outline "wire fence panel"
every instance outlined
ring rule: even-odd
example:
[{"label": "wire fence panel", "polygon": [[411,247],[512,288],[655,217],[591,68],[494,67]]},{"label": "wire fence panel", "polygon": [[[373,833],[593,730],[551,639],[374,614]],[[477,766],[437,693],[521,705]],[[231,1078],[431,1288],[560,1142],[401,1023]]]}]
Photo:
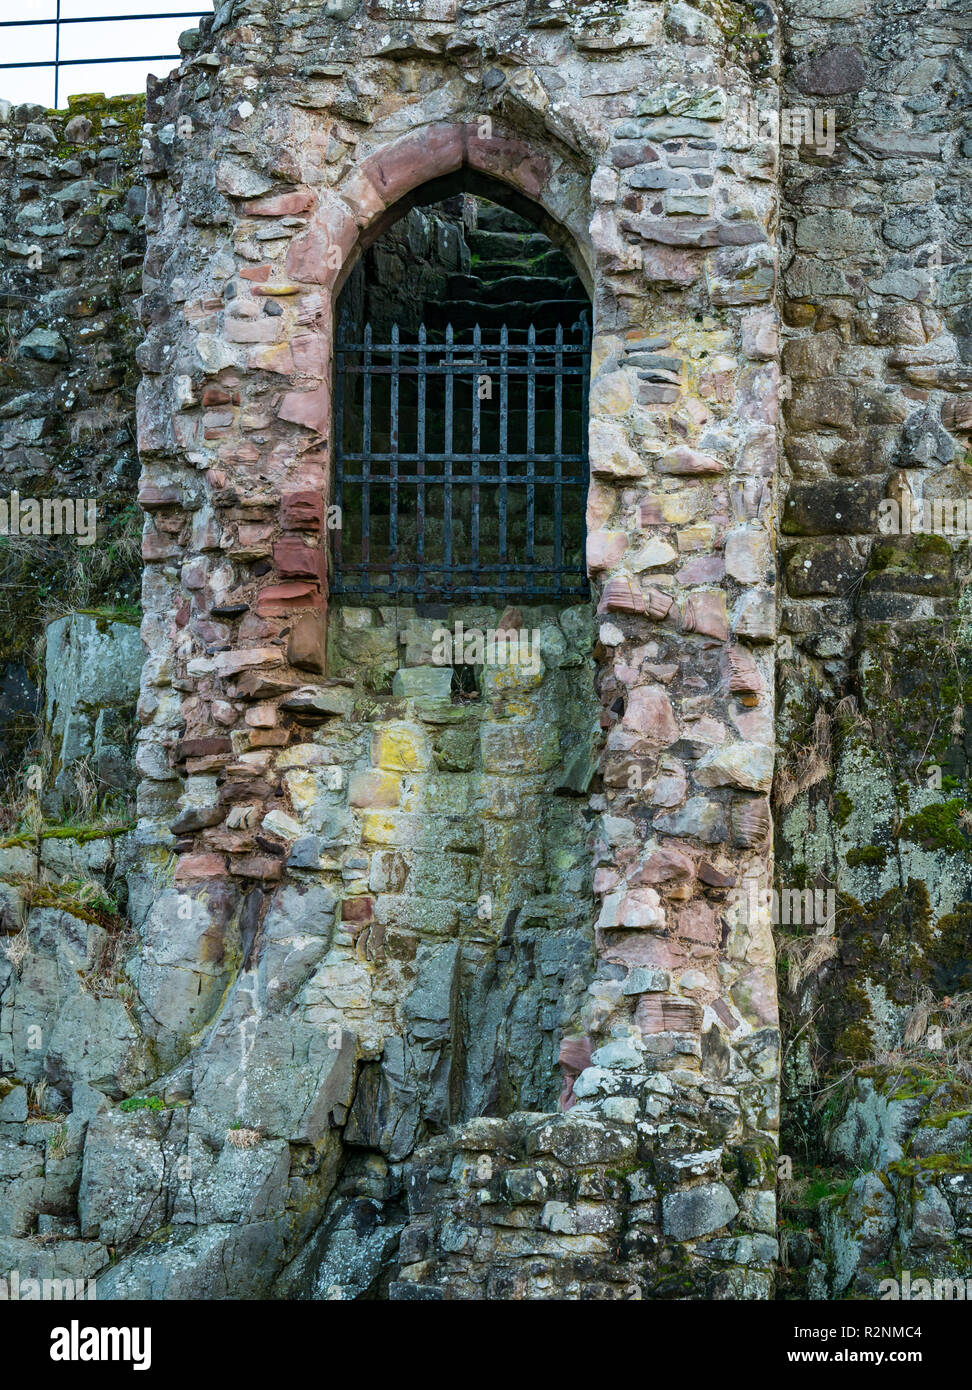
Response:
[{"label": "wire fence panel", "polygon": [[[25,99],[41,100],[44,94],[39,86],[45,73],[53,77],[53,108],[59,108],[62,85],[61,70],[86,68],[128,71],[137,63],[144,82],[144,63],[177,63],[182,55],[174,49],[176,36],[171,21],[199,20],[211,10],[159,12],[148,3],[143,10],[122,14],[74,13],[69,0],[50,0],[47,4],[28,6],[22,19],[0,21],[4,53],[16,53],[16,60],[0,62],[0,71],[17,71],[37,77],[38,89],[20,87]],[[99,0],[92,8],[103,9],[104,0]]]}]

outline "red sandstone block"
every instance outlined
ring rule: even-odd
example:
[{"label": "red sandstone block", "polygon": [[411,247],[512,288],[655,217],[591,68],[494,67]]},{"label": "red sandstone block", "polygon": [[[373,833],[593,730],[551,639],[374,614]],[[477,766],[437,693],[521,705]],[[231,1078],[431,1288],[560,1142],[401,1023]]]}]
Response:
[{"label": "red sandstone block", "polygon": [[226,764],[225,755],[221,756],[208,755],[196,758],[187,758],[185,764],[185,774],[190,776],[221,772]]},{"label": "red sandstone block", "polygon": [[186,739],[181,740],[176,746],[175,761],[179,762],[191,757],[216,756],[227,755],[232,752],[232,740],[226,736],[213,735]]},{"label": "red sandstone block", "polygon": [[263,617],[285,617],[296,611],[323,606],[323,597],[319,588],[309,583],[293,582],[268,586],[260,591],[255,604],[256,612]]},{"label": "red sandstone block", "polygon": [[313,225],[291,242],[286,259],[286,274],[295,282],[332,286],[357,240],[357,227],[351,214],[339,205],[328,205],[315,220]]},{"label": "red sandstone block", "polygon": [[227,341],[240,344],[271,343],[278,341],[282,330],[281,320],[265,316],[257,319],[248,319],[228,318],[224,326],[223,334]]},{"label": "red sandstone block", "polygon": [[302,374],[321,379],[324,375],[324,337],[318,333],[303,333],[295,336],[290,343],[295,369]]},{"label": "red sandstone block", "polygon": [[426,127],[402,137],[365,160],[361,168],[387,206],[419,184],[458,170],[463,162],[463,126],[443,123]]},{"label": "red sandstone block", "polygon": [[612,165],[617,168],[633,168],[645,163],[658,161],[658,153],[650,146],[644,145],[639,142],[620,142],[611,146],[608,152],[608,157]]},{"label": "red sandstone block", "polygon": [[552,161],[548,156],[537,154],[526,142],[497,135],[486,137],[479,135],[479,125],[471,124],[466,127],[467,160],[471,167],[499,177],[506,182],[511,182],[530,196],[538,200],[549,180],[552,172]]},{"label": "red sandstone block", "polygon": [[166,537],[156,532],[152,531],[143,536],[141,544],[142,559],[147,562],[157,562],[178,556],[181,552],[180,547],[172,542]]},{"label": "red sandstone block", "polygon": [[287,654],[289,663],[298,668],[323,673],[325,666],[326,637],[324,620],[326,605],[316,589],[311,589],[311,595],[321,603],[321,613],[304,612],[293,623],[289,637]]},{"label": "red sandstone block", "polygon": [[159,508],[182,504],[182,489],[177,486],[161,487],[148,483],[143,483],[140,487],[138,495],[139,505],[145,510],[151,510]]},{"label": "red sandstone block", "polygon": [[256,849],[256,842],[254,837],[245,833],[238,829],[230,831],[212,831],[207,838],[211,848],[219,852],[225,852],[236,855],[253,854]]},{"label": "red sandstone block", "polygon": [[285,394],[278,409],[278,417],[283,420],[307,427],[322,435],[327,435],[330,425],[330,392],[327,383],[323,382],[314,391],[292,391]]},{"label": "red sandstone block", "polygon": [[349,802],[352,807],[372,809],[399,806],[401,798],[401,780],[396,774],[379,769],[366,769],[354,773],[351,779],[349,793]]},{"label": "red sandstone block", "polygon": [[587,566],[589,574],[612,568],[617,563],[628,544],[627,536],[622,532],[596,531],[589,533],[587,539]]},{"label": "red sandstone block", "polygon": [[325,552],[319,547],[311,547],[304,544],[299,538],[287,536],[273,545],[273,562],[282,579],[294,579],[315,580],[323,592],[327,583]]},{"label": "red sandstone block", "polygon": [[694,860],[687,854],[676,848],[674,844],[660,844],[650,855],[643,865],[628,881],[632,885],[655,885],[673,880],[683,880],[693,878],[695,871]]},{"label": "red sandstone block", "polygon": [[[198,441],[200,432],[200,421],[198,417],[177,413],[172,418],[172,424],[173,436],[177,445],[181,448],[189,449],[195,446]],[[141,443],[139,448],[146,449],[145,445]]]},{"label": "red sandstone block", "polygon": [[684,631],[697,633],[722,641],[727,640],[729,631],[724,591],[711,591],[691,595],[686,602],[682,615],[682,626]]},{"label": "red sandstone block", "polygon": [[719,919],[711,906],[699,899],[695,899],[688,902],[678,909],[677,918],[677,933],[679,938],[707,945],[717,945],[721,940],[721,927]]},{"label": "red sandstone block", "polygon": [[300,682],[287,676],[272,672],[255,670],[251,670],[244,673],[242,677],[237,681],[234,696],[249,700],[268,700],[284,694],[288,694],[299,687]]},{"label": "red sandstone block", "polygon": [[597,610],[600,615],[607,612],[645,613],[647,605],[643,596],[628,578],[619,577],[611,580],[605,586]]},{"label": "red sandstone block", "polygon": [[239,273],[241,278],[260,284],[264,283],[269,279],[272,269],[271,264],[267,263],[259,266],[251,266],[242,268]]},{"label": "red sandstone block", "polygon": [[219,878],[226,876],[226,864],[224,858],[220,855],[209,853],[180,856],[175,875],[175,882],[180,883],[194,880]]},{"label": "red sandstone block", "polygon": [[623,721],[625,726],[646,737],[667,746],[679,738],[678,724],[674,716],[671,700],[665,692],[655,687],[637,687],[630,691]]},{"label": "red sandstone block", "polygon": [[642,995],[636,1008],[635,1021],[643,1034],[654,1034],[662,1032],[670,1032],[694,1034],[698,1032],[702,1022],[702,1010],[700,1006],[688,1001],[675,1000],[661,995]]},{"label": "red sandstone block", "polygon": [[721,869],[707,857],[700,862],[698,872],[700,880],[707,885],[719,888],[734,887],[737,881],[737,874],[733,871],[729,871]]},{"label": "red sandstone block", "polygon": [[344,899],[342,906],[342,920],[346,922],[362,924],[372,921],[374,913],[374,903],[371,897],[363,896]]},{"label": "red sandstone block", "polygon": [[313,208],[317,200],[315,194],[308,189],[302,189],[288,193],[260,199],[245,204],[243,210],[245,214],[252,216],[271,217],[299,215]]},{"label": "red sandstone block", "polygon": [[359,168],[345,181],[341,189],[341,197],[350,209],[358,226],[365,226],[380,215],[384,210],[386,205],[383,199],[367,175]]},{"label": "red sandstone block", "polygon": [[264,856],[249,856],[242,858],[233,857],[231,866],[234,873],[241,877],[269,881],[279,880],[283,872],[281,861]]},{"label": "red sandstone block", "polygon": [[229,444],[221,446],[219,450],[220,461],[225,464],[246,467],[259,461],[260,457],[260,452],[257,446],[248,441],[244,442],[235,441]]},{"label": "red sandstone block", "polygon": [[323,497],[319,492],[309,489],[282,493],[280,519],[283,530],[307,530],[319,532],[323,529],[324,515]]},{"label": "red sandstone block", "polygon": [[267,371],[286,376],[291,376],[296,369],[290,343],[283,342],[266,347],[251,348],[248,357],[251,369]]},{"label": "red sandstone block", "polygon": [[240,522],[238,528],[238,542],[241,547],[250,548],[260,545],[271,537],[274,529],[271,523],[266,522],[256,523],[246,523]]},{"label": "red sandstone block", "polygon": [[239,391],[230,392],[221,386],[213,385],[208,385],[204,388],[201,398],[202,407],[210,407],[229,404],[240,405],[240,395]]}]

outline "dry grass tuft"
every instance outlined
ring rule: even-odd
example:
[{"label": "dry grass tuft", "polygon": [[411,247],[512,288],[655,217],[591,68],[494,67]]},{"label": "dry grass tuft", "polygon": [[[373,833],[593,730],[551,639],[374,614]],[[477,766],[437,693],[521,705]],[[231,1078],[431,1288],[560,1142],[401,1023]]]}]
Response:
[{"label": "dry grass tuft", "polygon": [[226,1141],[238,1149],[247,1149],[255,1147],[261,1142],[262,1136],[260,1130],[242,1127],[227,1130]]},{"label": "dry grass tuft", "polygon": [[832,731],[831,718],[821,705],[815,715],[811,740],[808,745],[798,746],[792,751],[790,765],[781,762],[776,775],[775,798],[778,806],[785,810],[806,790],[829,777],[832,771]]},{"label": "dry grass tuft", "polygon": [[881,1052],[875,1059],[880,1066],[902,1069],[917,1066],[933,1076],[940,1075],[942,1080],[968,1085],[972,1084],[972,991],[936,1000],[928,989],[923,989],[906,1019],[900,1047],[892,1051]]},{"label": "dry grass tuft", "polygon": [[25,925],[4,947],[4,954],[15,970],[19,973],[31,952],[29,936]]},{"label": "dry grass tuft", "polygon": [[836,957],[839,946],[833,932],[833,924],[829,924],[810,936],[798,938],[784,938],[778,942],[778,951],[787,968],[787,987],[790,994],[795,994],[804,982],[828,961]]}]

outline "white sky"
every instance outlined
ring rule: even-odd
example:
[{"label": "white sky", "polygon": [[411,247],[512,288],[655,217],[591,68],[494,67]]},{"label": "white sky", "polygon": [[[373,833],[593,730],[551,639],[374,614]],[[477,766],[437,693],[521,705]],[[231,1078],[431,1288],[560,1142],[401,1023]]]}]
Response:
[{"label": "white sky", "polygon": [[[60,59],[119,58],[119,62],[82,64],[60,68],[59,107],[66,108],[68,95],[93,92],[117,95],[144,91],[147,73],[162,76],[177,64],[178,59],[160,60],[154,55],[178,54],[178,34],[198,24],[198,15],[212,12],[212,0],[60,0],[61,20],[89,17],[149,15],[170,12],[190,14],[194,17],[159,20],[131,19],[121,23],[101,22],[60,25]],[[57,0],[0,0],[0,21],[16,27],[0,27],[0,63],[26,63],[53,60],[55,53],[55,24],[26,25],[22,21],[53,20],[57,13]],[[15,102],[36,102],[50,107],[54,98],[54,68],[0,69],[0,97]]]}]

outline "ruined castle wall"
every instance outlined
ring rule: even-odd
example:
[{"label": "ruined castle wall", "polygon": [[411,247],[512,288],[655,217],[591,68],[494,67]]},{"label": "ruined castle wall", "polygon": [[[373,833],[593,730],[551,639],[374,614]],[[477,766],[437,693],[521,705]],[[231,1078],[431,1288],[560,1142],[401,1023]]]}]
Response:
[{"label": "ruined castle wall", "polygon": [[[602,617],[596,654],[606,751],[591,808],[600,964],[584,1016],[595,1064],[573,1083],[577,1104],[555,1124],[568,1148],[615,1116],[588,1161],[636,1158],[652,1188],[638,1194],[646,1232],[631,1246],[639,1287],[652,1288],[657,1243],[684,1243],[674,1276],[684,1284],[695,1260],[714,1259],[718,1288],[765,1291],[772,1239],[753,1240],[771,1224],[776,1045],[771,942],[761,923],[744,923],[726,893],[742,871],[766,877],[773,583],[769,530],[775,425],[774,146],[726,125],[726,85],[773,90],[773,39],[721,30],[713,17],[678,5],[564,11],[511,4],[488,14],[411,15],[407,34],[381,6],[340,15],[292,14],[282,26],[267,5],[234,6],[219,33],[207,34],[151,112],[146,378],[140,391],[148,659],[143,700],[141,842],[158,854],[177,853],[176,892],[241,894],[257,962],[290,878],[275,816],[296,811],[276,768],[296,744],[302,717],[343,718],[347,687],[330,671],[309,682],[300,654],[323,641],[327,590],[320,504],[328,497],[331,297],[398,201],[428,179],[482,191],[484,176],[543,209],[541,224],[570,245],[592,288],[595,319],[588,560]],[[469,1296],[481,1283],[474,1234],[445,1235],[398,1280],[399,1296]],[[556,1240],[564,1280],[614,1251],[622,1229],[608,1217],[601,1243],[567,1228]],[[543,1209],[528,1196],[518,1221],[539,1232]],[[677,1133],[661,1123],[670,1103],[692,1118]],[[252,831],[227,811],[243,802],[254,809]],[[377,691],[375,719],[387,723],[388,695]],[[357,848],[341,873],[364,874]],[[241,1009],[246,971],[230,993]],[[658,1144],[674,1155],[654,1171]]]},{"label": "ruined castle wall", "polygon": [[73,607],[136,607],[138,599],[140,518],[134,498],[138,469],[134,430],[135,353],[140,333],[133,305],[140,291],[143,254],[141,144],[144,98],[74,97],[67,112],[0,101],[0,366],[0,498],[53,498],[96,502],[99,545],[34,536],[0,538],[0,759],[12,776],[23,747],[34,733],[39,673],[37,652],[44,614],[54,601]]},{"label": "ruined castle wall", "polygon": [[[777,786],[779,886],[835,888],[836,920],[781,929],[787,1031],[794,1039],[786,1080],[786,1146],[798,1174],[821,1164],[836,1196],[810,1212],[798,1191],[784,1212],[796,1287],[817,1296],[875,1295],[878,1279],[903,1266],[964,1273],[967,1258],[955,1232],[967,1225],[968,1175],[962,1153],[968,1081],[954,1038],[962,1023],[949,1004],[969,989],[970,801],[969,531],[965,502],[972,493],[969,253],[969,13],[962,5],[860,4],[845,0],[821,6],[794,0],[785,13],[785,105],[832,113],[832,148],[784,149],[783,368],[788,389],[783,437],[781,755]],[[947,535],[940,524],[894,527],[899,515],[944,498],[961,505],[962,525]],[[861,1240],[865,1207],[872,1232]]]},{"label": "ruined castle wall", "polygon": [[448,211],[441,208],[414,208],[390,228],[356,265],[344,290],[342,301],[349,300],[349,322],[359,327],[366,321],[371,322],[376,342],[388,342],[392,324],[397,323],[403,334],[417,330],[424,303],[446,300],[449,276],[468,270],[470,259],[461,207]]},{"label": "ruined castle wall", "polygon": [[[729,96],[776,102],[776,22],[675,3],[430,7],[400,23],[392,5],[287,11],[252,0],[228,5],[185,44],[186,62],[149,100],[144,154],[147,191],[139,398],[145,663],[139,704],[137,865],[129,876],[134,949],[125,961],[120,1055],[103,1090],[60,1067],[78,1186],[67,1194],[89,1264],[111,1245],[120,1258],[99,1282],[99,1296],[290,1296],[511,1297],[767,1296],[772,1282],[779,1039],[770,923],[746,915],[731,891],[743,878],[768,883],[775,583],[771,528],[776,447],[776,143],[729,120]],[[333,305],[359,257],[426,183],[443,197],[464,190],[505,199],[565,247],[590,291],[594,316],[587,557],[597,614],[538,613],[543,673],[486,669],[480,702],[426,697],[412,684],[435,676],[388,637],[427,620],[406,610],[329,605],[328,583]],[[33,1190],[23,1189],[22,1230],[31,1230]],[[567,1082],[558,1113],[555,1050]]]},{"label": "ruined castle wall", "polygon": [[[772,13],[757,18],[703,3],[441,5],[290,7],[250,0],[186,37],[180,72],[142,99],[79,99],[67,114],[0,104],[2,494],[97,496],[103,525],[87,566],[73,541],[4,547],[0,612],[7,747],[19,750],[39,678],[30,652],[48,592],[80,613],[47,629],[48,723],[56,754],[0,848],[0,1270],[67,1278],[98,1274],[99,1296],[471,1298],[755,1297],[769,1293],[781,1233],[784,1297],[872,1296],[887,1271],[964,1275],[970,1214],[968,1069],[970,766],[969,553],[965,535],[882,533],[886,505],[969,497],[968,18],[959,2],[790,0],[782,16],[782,79]],[[431,658],[436,626],[499,627],[501,608],[336,604],[327,593],[332,308],[342,287],[363,313],[365,270],[389,317],[408,309],[399,269],[422,256],[427,299],[455,268],[450,236],[407,200],[428,179],[441,199],[465,190],[512,200],[568,251],[592,296],[595,327],[588,533],[594,605],[521,611],[541,663],[486,665],[476,688]],[[139,824],[54,825],[56,784],[84,748],[125,777],[124,721],[141,663],[129,603],[136,355],[145,512]],[[787,1052],[783,1144],[797,1179],[774,1210],[778,1060],[770,912],[741,910],[770,881],[768,787],[775,732],[778,889],[835,888],[835,916],[776,924]],[[143,256],[138,147],[144,150],[148,231],[137,355],[133,299]],[[783,318],[783,419],[776,419],[776,299]],[[776,609],[780,613],[778,710],[772,714]],[[778,516],[771,493],[779,446],[785,500]],[[811,141],[788,139],[806,111]]]}]

